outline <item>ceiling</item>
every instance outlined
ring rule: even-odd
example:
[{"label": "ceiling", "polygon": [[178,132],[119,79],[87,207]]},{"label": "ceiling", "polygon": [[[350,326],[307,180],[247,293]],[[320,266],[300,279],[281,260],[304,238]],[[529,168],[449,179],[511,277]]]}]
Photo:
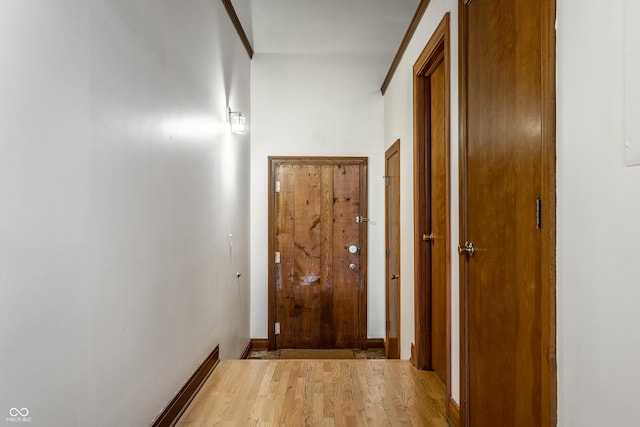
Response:
[{"label": "ceiling", "polygon": [[378,70],[376,74],[384,75],[391,63],[420,0],[233,0],[234,6],[256,54],[347,55],[385,57],[379,63],[384,64],[385,70]]}]

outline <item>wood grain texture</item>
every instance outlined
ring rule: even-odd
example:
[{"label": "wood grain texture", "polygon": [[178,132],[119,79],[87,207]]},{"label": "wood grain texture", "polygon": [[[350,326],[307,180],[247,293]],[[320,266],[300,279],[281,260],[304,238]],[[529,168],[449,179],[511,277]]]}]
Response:
[{"label": "wood grain texture", "polygon": [[548,196],[541,213],[542,222],[541,263],[541,293],[542,347],[540,356],[543,374],[541,383],[542,393],[542,419],[548,420],[551,426],[557,425],[557,405],[556,310],[556,260],[555,256],[556,246],[556,177],[557,173],[556,162],[556,21],[556,0],[544,0],[542,4],[542,14],[541,31],[542,35],[541,76],[542,98],[542,121],[541,125],[542,147],[542,194]]},{"label": "wood grain texture", "polygon": [[361,360],[286,361],[280,360],[224,360],[212,375],[176,425],[186,427],[218,425],[253,426],[364,426],[405,425],[443,427],[447,426],[446,413],[447,400],[441,384],[434,373],[416,370],[407,361]]},{"label": "wood grain texture", "polygon": [[386,286],[386,322],[387,320],[385,354],[388,359],[400,359],[400,321],[401,317],[400,294],[401,285],[400,268],[400,147],[400,140],[396,140],[385,154],[385,174],[387,182],[385,188],[385,226],[386,260],[385,266],[386,274],[385,280]]},{"label": "wood grain texture", "polygon": [[[555,425],[555,252],[554,135],[553,36],[554,1],[516,2],[498,0],[491,2],[460,3],[461,143],[461,239],[474,242],[476,253],[461,264],[461,324],[462,424],[476,426],[510,425],[529,426]],[[542,217],[550,223],[536,229],[536,198],[542,200]]]},{"label": "wood grain texture", "polygon": [[360,204],[358,187],[360,183],[359,167],[351,165],[338,165],[332,169],[334,176],[333,219],[333,282],[334,286],[333,305],[335,332],[334,348],[346,348],[361,347],[364,343],[359,341],[360,332],[358,328],[360,315],[360,280],[361,272],[354,272],[349,269],[349,263],[360,265],[361,254],[350,254],[347,249],[351,244],[360,247],[360,232],[361,226],[355,222],[356,216],[360,215]]},{"label": "wood grain texture", "polygon": [[429,76],[430,118],[429,159],[430,163],[429,172],[430,195],[429,204],[431,224],[428,230],[434,236],[432,242],[427,242],[431,247],[431,276],[430,280],[431,296],[431,367],[446,385],[448,378],[448,337],[447,339],[449,272],[449,183],[448,166],[449,160],[448,143],[445,130],[449,125],[446,121],[445,109],[447,108],[445,88],[448,82],[444,60],[433,71]]},{"label": "wood grain texture", "polygon": [[[414,65],[414,229],[414,241],[415,343],[413,359],[419,368],[436,370],[447,387],[449,395],[451,389],[450,368],[450,254],[451,250],[450,233],[450,88],[450,18],[447,12],[439,24]],[[425,241],[423,235],[433,235],[432,239]]]},{"label": "wood grain texture", "polygon": [[[358,215],[366,216],[367,171],[365,158],[277,157],[269,159],[271,181],[269,185],[269,271],[270,275],[269,294],[269,348],[366,348],[366,283],[367,225],[355,223]],[[275,336],[272,329],[275,322],[280,322],[280,334]],[[352,254],[347,250],[351,244],[360,248],[359,253]],[[360,271],[352,271],[348,266],[353,263],[360,266]],[[280,263],[274,263],[275,252],[280,252]],[[280,191],[276,193],[274,183],[279,182]]]}]

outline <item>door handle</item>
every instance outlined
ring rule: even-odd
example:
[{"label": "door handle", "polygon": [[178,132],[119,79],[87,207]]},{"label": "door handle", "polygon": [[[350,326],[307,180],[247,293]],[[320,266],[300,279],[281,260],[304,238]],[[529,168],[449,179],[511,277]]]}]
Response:
[{"label": "door handle", "polygon": [[433,233],[433,232],[428,235],[425,233],[423,233],[422,238],[423,241],[429,242],[433,242],[435,237]]},{"label": "door handle", "polygon": [[358,272],[360,270],[360,266],[357,264],[352,264],[354,263],[350,264],[349,263],[349,268],[351,271]]},{"label": "door handle", "polygon": [[464,255],[468,257],[473,257],[475,250],[474,246],[472,242],[465,242],[464,246],[458,246],[458,252],[460,256]]},{"label": "door handle", "polygon": [[391,275],[390,279],[393,280],[395,280],[399,278],[399,275],[395,274]]}]

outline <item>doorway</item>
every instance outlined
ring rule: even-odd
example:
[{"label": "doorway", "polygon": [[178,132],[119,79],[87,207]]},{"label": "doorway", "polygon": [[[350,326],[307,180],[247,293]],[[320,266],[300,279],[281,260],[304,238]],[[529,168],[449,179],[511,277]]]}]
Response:
[{"label": "doorway", "polygon": [[415,341],[412,358],[416,368],[433,370],[445,385],[450,396],[450,257],[450,175],[449,132],[450,128],[449,97],[449,14],[446,14],[414,65],[414,153],[415,287]]},{"label": "doorway", "polygon": [[386,311],[385,356],[389,359],[400,359],[400,353],[400,221],[400,140],[397,140],[385,153],[385,225],[386,257],[385,269],[386,273],[385,285],[386,293]]},{"label": "doorway", "polygon": [[461,257],[461,418],[463,426],[494,426],[498,425],[543,426],[556,425],[555,320],[555,50],[555,0],[535,2],[499,0],[488,2],[466,0],[460,3],[460,118],[461,239],[459,250]]},{"label": "doorway", "polygon": [[269,157],[269,349],[294,348],[366,348],[367,206],[367,158],[319,157]]}]

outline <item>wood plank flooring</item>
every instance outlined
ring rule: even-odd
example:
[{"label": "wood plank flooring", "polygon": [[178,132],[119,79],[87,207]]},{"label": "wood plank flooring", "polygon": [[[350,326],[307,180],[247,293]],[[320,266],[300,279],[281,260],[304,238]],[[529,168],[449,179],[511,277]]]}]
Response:
[{"label": "wood plank flooring", "polygon": [[176,425],[186,427],[222,425],[229,426],[389,426],[403,425],[424,426],[447,426],[445,405],[446,399],[443,385],[433,372],[416,370],[408,361],[394,360],[226,360],[221,362],[208,379]]}]

